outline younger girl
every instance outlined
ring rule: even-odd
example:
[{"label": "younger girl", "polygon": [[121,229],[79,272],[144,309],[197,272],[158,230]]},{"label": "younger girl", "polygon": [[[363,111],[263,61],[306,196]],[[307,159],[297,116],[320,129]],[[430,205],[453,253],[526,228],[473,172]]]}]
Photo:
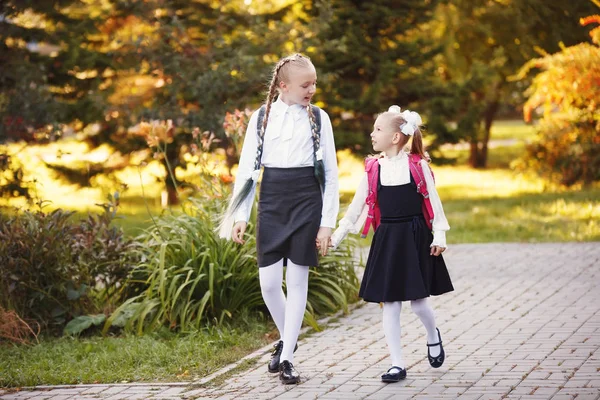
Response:
[{"label": "younger girl", "polygon": [[[268,368],[269,372],[278,373],[282,383],[298,383],[300,378],[292,363],[297,340],[303,319],[307,299],[309,266],[318,266],[317,245],[325,256],[332,230],[335,226],[339,205],[336,153],[331,123],[327,113],[309,103],[316,90],[316,71],[310,59],[298,53],[281,59],[274,68],[265,105],[251,116],[241,154],[231,205],[221,225],[220,237],[230,237],[237,243],[242,244],[254,197],[255,186],[262,165],[264,169],[260,190],[257,223],[257,255],[262,296],[280,334],[280,340],[276,345]],[[286,273],[287,299],[282,290],[283,266],[287,266]],[[277,100],[273,101],[277,92]]]},{"label": "younger girl", "polygon": [[[417,113],[408,111],[401,112],[397,105],[377,117],[371,137],[374,151],[383,152],[383,157],[377,160],[367,159],[366,165],[378,168],[378,176],[368,174],[372,179],[370,185],[366,172],[345,216],[332,236],[332,245],[336,248],[348,232],[357,233],[367,215],[381,220],[374,234],[359,294],[365,301],[383,303],[383,328],[391,356],[392,366],[381,378],[383,382],[396,382],[406,377],[405,363],[402,356],[400,318],[402,302],[410,300],[412,309],[419,317],[427,331],[428,358],[432,367],[437,368],[443,364],[445,356],[440,333],[436,326],[433,310],[427,299],[430,295],[438,295],[454,290],[441,253],[446,249],[445,233],[449,228],[423,148],[420,126],[421,118]],[[432,230],[428,228],[423,212],[424,197],[418,192],[416,183],[426,184],[433,213]],[[402,150],[411,136],[412,142],[410,154]],[[370,209],[366,202],[376,194],[377,203]],[[414,178],[413,173],[424,175],[424,179]]]}]

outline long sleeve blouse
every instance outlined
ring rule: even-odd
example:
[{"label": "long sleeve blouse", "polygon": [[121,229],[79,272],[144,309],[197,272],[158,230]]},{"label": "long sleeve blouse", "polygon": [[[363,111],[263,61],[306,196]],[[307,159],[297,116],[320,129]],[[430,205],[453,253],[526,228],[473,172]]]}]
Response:
[{"label": "long sleeve blouse", "polygon": [[[296,104],[289,106],[278,98],[271,106],[267,127],[265,134],[262,158],[262,165],[266,167],[286,168],[301,167],[309,167],[314,165],[313,154],[313,142],[308,113],[305,107]],[[325,169],[325,189],[323,195],[323,206],[321,212],[321,226],[335,228],[339,206],[338,171],[335,146],[331,121],[326,111],[320,110],[321,126],[320,150],[316,157],[322,157]],[[256,174],[254,169],[258,143],[257,132],[258,111],[255,111],[251,117],[248,125],[240,158],[236,180],[234,187],[234,193],[238,192],[246,181]],[[235,214],[235,221],[248,221],[254,197],[255,186],[252,191]]]}]

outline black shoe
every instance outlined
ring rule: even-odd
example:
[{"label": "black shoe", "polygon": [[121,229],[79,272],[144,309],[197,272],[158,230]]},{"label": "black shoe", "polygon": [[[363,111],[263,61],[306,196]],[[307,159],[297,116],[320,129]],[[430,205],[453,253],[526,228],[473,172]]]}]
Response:
[{"label": "black shoe", "polygon": [[[398,367],[394,366],[391,368],[384,374],[381,377],[382,382],[389,383],[394,383],[406,378],[407,374],[405,369]],[[395,371],[393,372],[389,372],[393,370]]]},{"label": "black shoe", "polygon": [[282,383],[287,384],[296,384],[300,382],[300,376],[293,366],[292,363],[287,360],[285,360],[280,363],[279,370],[281,371],[279,376]]},{"label": "black shoe", "polygon": [[[445,358],[445,353],[444,349],[442,345],[442,340],[441,335],[438,328],[436,328],[438,335],[439,339],[439,343],[428,344],[430,343],[427,344],[428,348],[428,358],[430,365],[434,368],[438,368],[442,366],[444,362]],[[437,357],[432,357],[430,354],[430,347],[438,346],[439,345],[440,347],[440,353]]]},{"label": "black shoe", "polygon": [[[271,373],[278,373],[279,371],[280,358],[283,348],[283,341],[279,340],[274,346],[274,350],[272,354],[271,359],[268,365],[268,371]],[[297,350],[298,346],[297,343],[294,349],[294,353]]]}]

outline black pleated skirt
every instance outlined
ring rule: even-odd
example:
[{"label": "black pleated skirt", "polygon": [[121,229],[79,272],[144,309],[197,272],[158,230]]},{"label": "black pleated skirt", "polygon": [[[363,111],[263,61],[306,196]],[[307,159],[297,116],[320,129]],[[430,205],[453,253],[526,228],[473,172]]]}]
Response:
[{"label": "black pleated skirt", "polygon": [[263,173],[259,196],[257,222],[257,258],[259,267],[265,267],[273,264],[282,259],[289,260],[298,265],[314,266],[318,265],[317,251],[315,241],[320,226],[322,210],[322,193],[312,167],[288,168],[269,168],[265,167]]}]

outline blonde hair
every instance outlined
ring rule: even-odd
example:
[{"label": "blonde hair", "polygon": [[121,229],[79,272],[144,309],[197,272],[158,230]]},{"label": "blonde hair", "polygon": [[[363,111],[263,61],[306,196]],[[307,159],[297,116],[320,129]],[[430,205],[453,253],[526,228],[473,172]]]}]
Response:
[{"label": "blonde hair", "polygon": [[[387,119],[388,127],[394,132],[400,132],[403,139],[401,145],[402,149],[408,142],[411,137],[401,132],[401,127],[407,122],[404,117],[400,114],[396,112],[387,111],[378,115],[388,117]],[[425,151],[424,148],[422,137],[421,127],[416,127],[412,140],[410,151],[411,154],[417,154],[423,158],[428,159],[429,157]]]}]

